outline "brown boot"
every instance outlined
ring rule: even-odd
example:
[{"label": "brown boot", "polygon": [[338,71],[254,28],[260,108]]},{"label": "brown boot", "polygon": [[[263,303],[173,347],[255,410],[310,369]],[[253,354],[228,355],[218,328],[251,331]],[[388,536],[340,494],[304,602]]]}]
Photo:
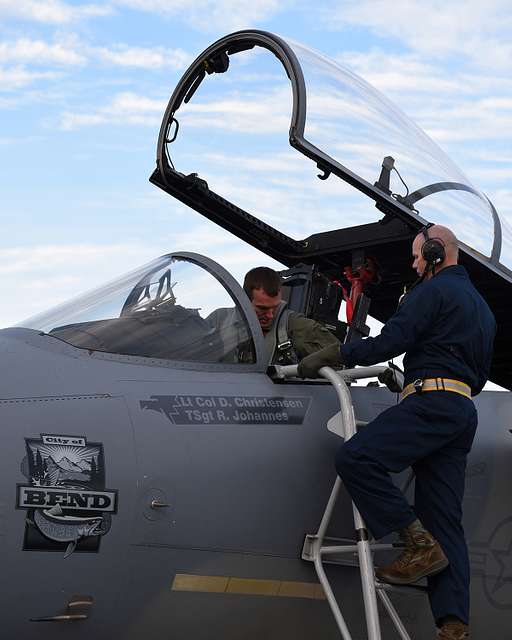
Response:
[{"label": "brown boot", "polygon": [[394,584],[404,585],[413,583],[425,577],[438,573],[447,567],[449,563],[439,544],[423,526],[419,520],[415,520],[413,523],[399,533],[400,538],[405,544],[405,551],[392,563],[376,570],[376,576],[379,581]]},{"label": "brown boot", "polygon": [[448,621],[443,624],[440,629],[436,640],[469,640],[469,630],[467,625],[457,619],[452,621]]}]

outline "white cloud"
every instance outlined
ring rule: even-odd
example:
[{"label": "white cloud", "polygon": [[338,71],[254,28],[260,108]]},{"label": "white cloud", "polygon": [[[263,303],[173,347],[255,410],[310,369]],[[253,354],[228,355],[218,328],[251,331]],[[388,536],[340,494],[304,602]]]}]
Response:
[{"label": "white cloud", "polygon": [[460,96],[455,96],[449,101],[439,101],[434,98],[427,103],[417,103],[410,111],[413,116],[434,139],[444,144],[455,143],[459,145],[471,142],[481,141],[483,152],[489,151],[489,144],[502,143],[512,145],[512,98],[503,96],[479,97],[475,96],[470,99],[465,99]]},{"label": "white cloud", "polygon": [[[218,129],[257,135],[268,133],[277,133],[286,137],[290,122],[290,91],[280,91],[268,92],[264,100],[259,93],[256,99],[249,95],[227,97],[223,99],[194,104],[190,103],[180,110],[180,122],[197,128]],[[130,92],[124,92],[114,96],[110,103],[92,112],[87,113],[65,112],[61,118],[61,128],[70,130],[84,125],[105,124],[134,124],[158,127],[168,102],[156,100]]]},{"label": "white cloud", "polygon": [[374,49],[368,52],[345,51],[337,56],[337,60],[343,65],[354,71],[375,87],[387,94],[400,92],[400,95],[409,93],[420,94],[422,100],[426,99],[424,93],[445,94],[451,95],[458,92],[464,94],[473,93],[474,89],[463,79],[447,73],[442,67],[427,61],[417,54],[393,54],[381,49]]},{"label": "white cloud", "polygon": [[112,124],[117,124],[121,125],[132,124],[150,126],[158,126],[166,106],[166,101],[155,100],[129,92],[124,92],[114,96],[110,103],[92,113],[85,113],[65,112],[61,117],[60,125],[62,129],[70,130],[89,125]]},{"label": "white cloud", "polygon": [[38,80],[45,79],[53,79],[59,76],[59,74],[54,72],[38,72],[30,71],[21,66],[18,66],[13,68],[5,69],[0,68],[0,90],[5,91],[11,91],[19,89],[28,85]]},{"label": "white cloud", "polygon": [[512,165],[512,153],[508,152],[504,152],[492,151],[484,149],[479,149],[478,152],[468,150],[467,155],[473,159],[477,159],[482,162],[488,162],[492,163],[501,164]]},{"label": "white cloud", "polygon": [[72,48],[61,43],[56,43],[50,44],[40,40],[31,40],[27,38],[21,38],[11,43],[4,42],[0,44],[0,62],[17,62],[39,64],[45,64],[50,63],[67,66],[78,65],[83,64],[86,60],[84,56]]},{"label": "white cloud", "polygon": [[367,52],[344,52],[338,56],[338,60],[358,73],[402,108],[434,140],[443,147],[450,157],[456,158],[479,187],[486,191],[493,200],[493,191],[501,184],[507,184],[512,160],[503,150],[512,147],[512,82],[509,76],[495,70],[486,73],[481,69],[468,68],[455,74],[450,65],[440,64],[430,56],[426,57],[416,53],[397,55],[378,48]]},{"label": "white cloud", "polygon": [[[118,244],[101,245],[81,244],[57,245],[42,245],[31,247],[14,247],[3,249],[0,255],[0,276],[3,282],[0,303],[0,326],[9,326],[25,318],[50,308],[125,272],[141,265],[156,256],[153,248],[132,244]],[[10,304],[16,299],[16,305]]]},{"label": "white cloud", "polygon": [[[236,155],[232,153],[207,153],[202,156],[210,164],[210,168],[218,175],[224,174],[230,176],[230,190],[233,184],[243,184],[247,186],[255,182],[265,191],[264,199],[268,204],[277,198],[288,197],[290,202],[294,200],[294,207],[298,207],[296,200],[306,197],[310,205],[316,202],[311,209],[311,214],[320,202],[322,210],[327,210],[332,204],[328,199],[344,198],[355,195],[354,189],[345,182],[335,177],[328,181],[322,181],[317,178],[319,171],[315,164],[309,159],[290,148],[290,151],[274,153],[270,156],[248,155]],[[251,200],[253,206],[261,204],[260,191],[256,191]],[[244,195],[254,193],[244,191]],[[257,181],[253,180],[257,173]]]},{"label": "white cloud", "polygon": [[414,107],[423,106],[460,103],[475,98],[481,99],[487,93],[486,104],[509,109],[512,92],[512,81],[509,74],[491,73],[473,69],[454,72],[451,68],[416,53],[393,54],[379,47],[367,52],[343,51],[336,58],[342,65],[355,72],[402,107],[409,105]]},{"label": "white cloud", "polygon": [[204,157],[216,167],[221,166],[227,168],[235,166],[248,172],[267,173],[281,176],[288,173],[294,174],[303,172],[305,166],[312,167],[311,162],[299,154],[295,151],[290,149],[287,153],[277,152],[270,157],[251,156],[245,155],[243,156],[216,152],[204,154]]},{"label": "white cloud", "polygon": [[69,4],[60,0],[0,0],[0,15],[50,24],[65,24],[85,18],[90,17],[109,15],[112,11],[111,7],[107,4]]},{"label": "white cloud", "polygon": [[278,0],[205,0],[201,3],[195,3],[188,0],[114,0],[116,5],[127,7],[137,10],[155,13],[169,17],[176,16],[184,20],[193,27],[203,30],[210,30],[221,29],[226,32],[232,30],[250,27],[263,20],[267,20],[274,14],[283,9],[285,3]]},{"label": "white cloud", "polygon": [[[495,194],[495,198],[494,203],[497,209],[500,214],[504,213],[507,219],[507,224],[510,225],[510,229],[512,229],[512,193],[512,189],[503,188],[497,190]],[[512,249],[512,230],[509,232],[509,239]],[[511,268],[512,268],[512,263],[510,264]]]},{"label": "white cloud", "polygon": [[289,91],[279,91],[270,92],[263,98],[260,93],[256,98],[246,94],[242,97],[233,96],[204,103],[188,104],[181,116],[181,120],[193,126],[208,128],[214,127],[236,132],[260,135],[264,133],[280,133],[286,136],[291,120],[291,108]]},{"label": "white cloud", "polygon": [[38,270],[45,272],[66,267],[70,261],[76,261],[78,269],[80,263],[90,263],[102,259],[111,259],[122,256],[127,252],[140,251],[140,247],[123,244],[103,245],[73,244],[71,245],[42,245],[33,247],[29,250],[25,247],[14,247],[3,249],[0,255],[0,276],[5,277],[12,275],[19,276],[31,271]]},{"label": "white cloud", "polygon": [[391,37],[406,44],[412,50],[440,59],[449,55],[464,56],[476,64],[509,71],[512,51],[509,34],[512,26],[512,17],[509,0],[489,0],[485,3],[480,0],[466,0],[464,4],[439,0],[395,0],[392,4],[387,0],[362,0],[356,3],[346,1],[324,12],[325,22],[332,28],[343,29],[350,25],[371,29],[380,37]]},{"label": "white cloud", "polygon": [[183,69],[192,61],[192,57],[182,49],[172,49],[161,47],[148,48],[138,47],[130,47],[124,44],[120,44],[110,48],[104,47],[89,48],[90,54],[103,62],[123,67],[158,69],[167,67],[179,70]]},{"label": "white cloud", "polygon": [[38,143],[44,140],[42,136],[28,135],[30,136],[8,137],[0,137],[0,145],[24,147],[24,146],[31,145]]},{"label": "white cloud", "polygon": [[[41,313],[130,272],[160,255],[167,253],[168,248],[129,243],[100,245],[88,244],[42,245],[30,247],[13,247],[5,249],[0,253],[0,276],[3,282],[0,300],[0,327],[12,326],[36,314]],[[265,264],[279,268],[279,264],[243,243],[232,235],[210,222],[199,217],[193,225],[189,224],[186,231],[179,232],[174,235],[174,244],[170,249],[174,251],[198,251],[203,254],[208,245],[208,256],[229,269],[232,274],[240,279],[250,267],[256,264]]]},{"label": "white cloud", "polygon": [[[302,166],[291,167],[287,173],[260,173],[255,180],[254,171],[250,168],[252,163],[249,157],[232,156],[229,164],[229,158],[216,155],[212,166],[201,166],[199,174],[206,179],[211,189],[236,205],[293,238],[301,239],[315,233],[367,222],[374,222],[379,216],[375,209],[368,205],[368,199],[336,177],[323,183],[316,178],[317,171],[314,164],[302,157]],[[340,219],[340,202],[343,202],[343,215]]]},{"label": "white cloud", "polygon": [[[0,95],[0,109],[11,109],[15,108],[19,105],[19,101],[16,98],[10,97],[7,98]],[[0,71],[0,81],[1,83],[2,72],[1,68]]]},{"label": "white cloud", "polygon": [[122,43],[116,44],[109,47],[93,46],[83,43],[75,36],[68,34],[64,39],[60,35],[60,41],[48,42],[26,38],[22,38],[9,42],[0,42],[0,63],[8,63],[29,64],[38,66],[45,65],[74,66],[87,64],[94,60],[104,64],[132,68],[156,69],[169,68],[179,70],[183,69],[192,61],[192,56],[181,49],[174,49],[158,46],[150,48],[140,47],[132,47]]},{"label": "white cloud", "polygon": [[107,124],[109,120],[106,115],[103,115],[99,113],[93,114],[76,114],[73,112],[65,112],[61,117],[61,121],[60,125],[63,130],[71,130],[86,126]]}]

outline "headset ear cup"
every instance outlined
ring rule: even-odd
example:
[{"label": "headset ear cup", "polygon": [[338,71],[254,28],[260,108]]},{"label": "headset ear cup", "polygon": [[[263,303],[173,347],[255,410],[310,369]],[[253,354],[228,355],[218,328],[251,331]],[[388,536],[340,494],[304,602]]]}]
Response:
[{"label": "headset ear cup", "polygon": [[446,255],[444,246],[440,240],[433,238],[426,240],[421,249],[422,256],[427,263],[433,264],[437,264],[442,263],[445,259]]}]

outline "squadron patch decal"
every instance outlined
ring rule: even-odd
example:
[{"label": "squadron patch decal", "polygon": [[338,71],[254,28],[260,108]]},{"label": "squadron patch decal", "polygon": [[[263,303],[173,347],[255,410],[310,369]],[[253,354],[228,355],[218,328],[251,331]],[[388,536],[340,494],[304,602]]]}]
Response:
[{"label": "squadron patch decal", "polygon": [[41,434],[40,439],[25,438],[26,454],[21,463],[21,471],[28,481],[17,485],[16,508],[27,510],[23,550],[63,551],[67,558],[74,550],[92,552],[98,551],[101,537],[110,531],[111,515],[117,511],[117,490],[105,489],[105,466],[103,444],[94,442],[88,443],[86,437],[46,434]]},{"label": "squadron patch decal", "polygon": [[147,409],[163,413],[170,420],[172,424],[185,426],[190,425],[236,425],[279,424],[298,425],[302,424],[311,401],[311,397],[251,396],[171,395],[153,395],[147,400],[140,400],[141,409]]}]

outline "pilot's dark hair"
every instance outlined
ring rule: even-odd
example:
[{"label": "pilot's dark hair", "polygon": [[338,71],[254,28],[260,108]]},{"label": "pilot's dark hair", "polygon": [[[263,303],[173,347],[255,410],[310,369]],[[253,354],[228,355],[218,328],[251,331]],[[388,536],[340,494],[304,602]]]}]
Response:
[{"label": "pilot's dark hair", "polygon": [[245,276],[244,280],[243,289],[251,301],[253,297],[252,291],[255,289],[263,289],[267,295],[274,297],[277,296],[281,288],[282,283],[280,274],[271,268],[262,266],[251,269]]}]

